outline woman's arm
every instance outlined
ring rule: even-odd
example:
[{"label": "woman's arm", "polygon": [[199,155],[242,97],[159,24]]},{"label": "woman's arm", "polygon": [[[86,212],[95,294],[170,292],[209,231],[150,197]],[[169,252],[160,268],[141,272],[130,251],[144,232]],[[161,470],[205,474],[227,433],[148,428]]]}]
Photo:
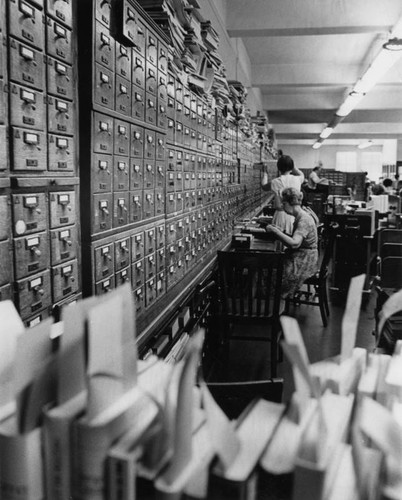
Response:
[{"label": "woman's arm", "polygon": [[295,166],[294,167],[291,172],[292,175],[297,176],[301,176],[302,178],[301,183],[303,183],[304,179],[304,175],[302,171]]},{"label": "woman's arm", "polygon": [[299,233],[295,233],[294,236],[288,236],[275,225],[266,225],[266,232],[274,234],[276,238],[283,242],[286,246],[290,248],[295,249],[299,248],[303,240],[303,236]]}]

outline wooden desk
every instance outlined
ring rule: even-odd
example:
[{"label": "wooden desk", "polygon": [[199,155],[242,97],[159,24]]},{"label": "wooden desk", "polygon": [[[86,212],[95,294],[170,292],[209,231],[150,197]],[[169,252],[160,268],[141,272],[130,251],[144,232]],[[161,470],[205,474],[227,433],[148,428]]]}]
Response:
[{"label": "wooden desk", "polygon": [[278,240],[266,240],[257,238],[253,238],[250,244],[250,251],[263,251],[278,252],[282,252],[283,250],[283,243]]}]

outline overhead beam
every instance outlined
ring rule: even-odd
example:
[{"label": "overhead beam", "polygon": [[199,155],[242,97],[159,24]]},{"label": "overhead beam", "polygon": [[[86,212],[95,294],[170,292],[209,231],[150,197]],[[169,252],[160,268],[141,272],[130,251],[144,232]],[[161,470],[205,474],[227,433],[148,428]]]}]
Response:
[{"label": "overhead beam", "polygon": [[326,27],[292,28],[268,28],[228,29],[229,36],[233,38],[244,38],[267,37],[281,37],[304,36],[346,35],[351,34],[380,33],[391,31],[392,25],[371,25],[369,26],[330,26]]}]

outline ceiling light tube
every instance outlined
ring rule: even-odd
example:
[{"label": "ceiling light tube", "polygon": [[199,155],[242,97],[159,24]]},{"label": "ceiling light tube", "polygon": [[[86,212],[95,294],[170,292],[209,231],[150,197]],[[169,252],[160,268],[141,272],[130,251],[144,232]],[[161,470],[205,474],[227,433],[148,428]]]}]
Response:
[{"label": "ceiling light tube", "polygon": [[325,139],[329,137],[332,133],[334,129],[331,127],[326,126],[328,127],[324,128],[320,135],[320,138]]},{"label": "ceiling light tube", "polygon": [[357,91],[352,91],[347,97],[345,100],[336,112],[336,116],[344,117],[348,115],[356,106],[364,96],[366,94],[362,94],[355,92]]},{"label": "ceiling light tube", "polygon": [[353,91],[359,93],[366,93],[372,89],[376,84],[396,62],[401,56],[402,52],[394,51],[383,49],[375,59],[367,70],[354,86]]},{"label": "ceiling light tube", "polygon": [[314,149],[318,149],[322,146],[322,142],[320,142],[316,141],[313,145],[312,148]]}]

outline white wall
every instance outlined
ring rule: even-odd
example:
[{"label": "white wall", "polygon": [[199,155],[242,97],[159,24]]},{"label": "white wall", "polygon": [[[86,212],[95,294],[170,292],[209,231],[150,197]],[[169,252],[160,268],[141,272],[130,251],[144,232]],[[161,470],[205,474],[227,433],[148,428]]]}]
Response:
[{"label": "white wall", "polygon": [[364,171],[364,165],[361,164],[361,155],[363,151],[371,151],[382,152],[382,146],[374,146],[369,149],[364,150],[360,150],[353,146],[327,146],[323,145],[319,150],[314,150],[311,146],[305,145],[279,145],[278,148],[282,148],[284,154],[290,155],[293,159],[297,167],[302,168],[313,168],[318,160],[322,160],[324,168],[335,169],[336,165],[336,153],[339,151],[353,151],[357,152],[357,166],[358,170]]}]

